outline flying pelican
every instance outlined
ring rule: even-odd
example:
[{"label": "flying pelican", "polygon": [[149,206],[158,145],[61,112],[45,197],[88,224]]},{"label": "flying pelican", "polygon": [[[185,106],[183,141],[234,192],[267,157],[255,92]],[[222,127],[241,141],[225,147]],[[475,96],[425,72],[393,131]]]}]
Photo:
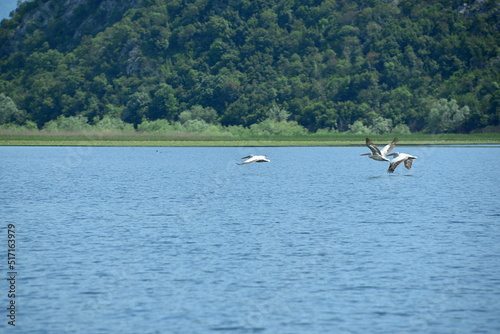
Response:
[{"label": "flying pelican", "polygon": [[404,153],[395,152],[387,155],[390,156],[394,156],[393,160],[391,162],[389,167],[387,171],[389,173],[393,173],[396,168],[400,163],[404,162],[404,166],[409,170],[411,169],[413,160],[417,158],[418,157],[414,156]]},{"label": "flying pelican", "polygon": [[268,162],[270,161],[268,156],[262,155],[251,155],[241,158],[243,159],[247,159],[247,160],[241,163],[236,163],[239,165],[247,164],[255,162]]},{"label": "flying pelican", "polygon": [[371,151],[371,153],[360,154],[363,155],[369,155],[369,158],[379,161],[390,161],[386,157],[387,154],[391,152],[398,140],[397,138],[394,138],[392,142],[388,144],[381,150],[379,150],[375,144],[368,138],[366,138],[366,145]]}]

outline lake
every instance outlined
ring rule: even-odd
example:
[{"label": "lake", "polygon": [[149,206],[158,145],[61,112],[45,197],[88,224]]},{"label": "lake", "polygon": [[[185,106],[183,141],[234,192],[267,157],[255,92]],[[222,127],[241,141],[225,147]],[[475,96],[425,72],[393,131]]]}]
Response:
[{"label": "lake", "polygon": [[[500,146],[397,146],[395,150],[418,156],[410,171],[400,165],[393,174],[387,174],[388,163],[375,161],[359,154],[369,152],[366,147],[143,148],[93,147],[0,147],[1,268],[8,279],[7,250],[8,223],[15,225],[16,327],[9,326],[9,280],[2,280],[0,330],[19,333],[427,333],[500,333]],[[238,166],[241,157],[251,154],[267,154],[272,162]]]}]

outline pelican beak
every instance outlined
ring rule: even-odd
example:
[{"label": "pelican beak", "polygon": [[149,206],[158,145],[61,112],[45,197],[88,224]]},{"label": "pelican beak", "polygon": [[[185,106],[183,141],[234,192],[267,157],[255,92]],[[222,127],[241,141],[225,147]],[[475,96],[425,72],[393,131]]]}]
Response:
[{"label": "pelican beak", "polygon": [[370,155],[370,153],[366,153],[364,154],[360,154],[360,156],[369,155]]}]

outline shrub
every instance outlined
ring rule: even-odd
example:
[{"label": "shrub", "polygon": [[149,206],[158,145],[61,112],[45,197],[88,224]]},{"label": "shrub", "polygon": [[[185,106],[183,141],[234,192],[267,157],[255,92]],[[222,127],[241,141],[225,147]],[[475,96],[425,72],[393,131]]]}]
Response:
[{"label": "shrub", "polygon": [[409,125],[403,124],[398,124],[393,128],[392,133],[399,134],[410,134],[411,132],[408,126]]},{"label": "shrub", "polygon": [[250,126],[250,131],[252,134],[265,135],[284,135],[293,136],[306,134],[307,130],[294,121],[286,122],[277,122],[270,119],[267,119],[259,123],[254,124]]},{"label": "shrub", "polygon": [[134,132],[134,128],[132,124],[126,123],[120,119],[118,118],[112,118],[108,116],[105,116],[95,124],[92,130],[96,131],[117,132]]},{"label": "shrub", "polygon": [[137,126],[137,130],[141,132],[172,132],[176,130],[174,128],[169,121],[164,119],[160,119],[153,121],[149,121],[145,119]]},{"label": "shrub", "polygon": [[325,134],[334,133],[338,133],[339,131],[334,128],[322,128],[320,129],[319,129],[314,133],[319,134]]},{"label": "shrub", "polygon": [[188,132],[199,133],[221,134],[224,130],[222,126],[210,124],[202,120],[190,120],[183,124],[184,130],[184,131]]},{"label": "shrub", "polygon": [[351,125],[349,125],[349,129],[348,132],[354,134],[372,134],[371,129],[365,126],[362,121],[358,120]]},{"label": "shrub", "polygon": [[38,130],[36,123],[30,121],[26,121],[24,124],[20,125],[16,123],[8,123],[0,125],[0,130],[5,130],[15,132],[36,131]]}]

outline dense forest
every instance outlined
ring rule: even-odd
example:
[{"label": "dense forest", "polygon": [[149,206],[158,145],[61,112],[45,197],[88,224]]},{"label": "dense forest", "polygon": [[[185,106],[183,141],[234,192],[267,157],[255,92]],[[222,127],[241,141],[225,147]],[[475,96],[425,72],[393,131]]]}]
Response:
[{"label": "dense forest", "polygon": [[0,128],[75,129],[100,125],[102,129],[115,128],[149,131],[188,128],[198,132],[210,128],[252,129],[266,133],[308,132],[325,131],[363,133],[415,132],[444,133],[482,131],[500,126],[500,4],[495,0],[459,1],[447,0],[159,0],[35,0],[23,2],[10,18],[2,21],[0,28]]}]

